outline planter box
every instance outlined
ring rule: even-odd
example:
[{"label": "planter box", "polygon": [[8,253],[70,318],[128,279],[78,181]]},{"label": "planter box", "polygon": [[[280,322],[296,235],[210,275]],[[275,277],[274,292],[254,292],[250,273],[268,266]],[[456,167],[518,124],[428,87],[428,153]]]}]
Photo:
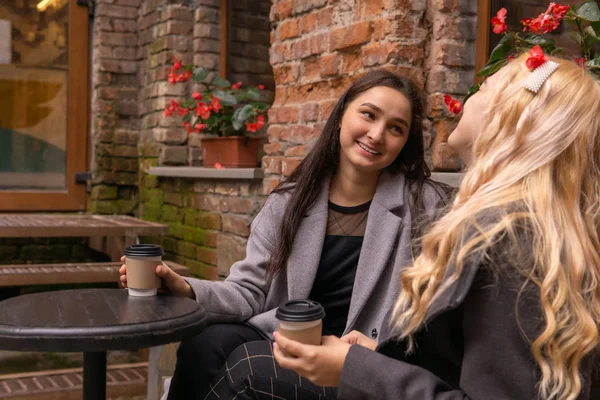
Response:
[{"label": "planter box", "polygon": [[204,167],[213,168],[217,162],[226,168],[255,168],[258,163],[258,154],[262,138],[247,138],[236,136],[226,137],[204,138],[201,141]]}]

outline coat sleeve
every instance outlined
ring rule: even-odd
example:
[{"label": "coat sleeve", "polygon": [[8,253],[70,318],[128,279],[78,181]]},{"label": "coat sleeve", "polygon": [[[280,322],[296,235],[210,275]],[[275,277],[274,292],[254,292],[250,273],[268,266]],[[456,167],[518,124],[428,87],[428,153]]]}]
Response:
[{"label": "coat sleeve", "polygon": [[269,287],[266,277],[266,267],[274,249],[275,239],[280,222],[284,201],[282,195],[272,195],[254,220],[251,226],[251,232],[247,242],[245,258],[233,264],[229,275],[225,281],[211,281],[192,278],[185,278],[193,290],[197,301],[201,303],[207,312],[208,323],[223,322],[242,322],[263,311]]},{"label": "coat sleeve", "polygon": [[462,326],[464,348],[459,385],[453,387],[426,369],[353,345],[344,363],[339,390],[338,399],[375,400],[419,399],[424,400],[510,400],[528,400],[538,397],[536,390],[538,367],[531,354],[530,343],[522,331],[534,332],[541,315],[536,296],[532,294],[519,298],[519,322],[528,321],[524,324],[518,323],[514,313],[519,290],[499,277],[492,277],[490,273],[480,270],[464,301]]}]

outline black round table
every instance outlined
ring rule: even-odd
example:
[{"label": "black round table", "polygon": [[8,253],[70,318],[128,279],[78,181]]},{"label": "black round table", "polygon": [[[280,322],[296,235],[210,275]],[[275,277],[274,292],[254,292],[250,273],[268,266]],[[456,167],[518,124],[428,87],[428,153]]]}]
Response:
[{"label": "black round table", "polygon": [[190,299],[170,296],[137,297],[129,296],[126,289],[82,289],[39,293],[15,297],[0,302],[0,350],[52,352],[84,352],[84,362],[83,399],[106,399],[106,350],[132,350],[156,346],[179,341],[188,336],[197,334],[204,329],[206,322],[206,313],[198,303]]}]

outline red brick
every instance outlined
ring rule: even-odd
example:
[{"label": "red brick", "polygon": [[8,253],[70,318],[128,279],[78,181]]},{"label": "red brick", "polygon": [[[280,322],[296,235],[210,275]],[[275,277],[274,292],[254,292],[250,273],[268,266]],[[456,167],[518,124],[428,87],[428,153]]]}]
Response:
[{"label": "red brick", "polygon": [[238,216],[227,214],[222,216],[223,231],[228,232],[244,237],[248,237],[250,230],[251,217],[247,216]]},{"label": "red brick", "polygon": [[352,79],[347,76],[342,76],[336,79],[335,79],[331,82],[333,90],[332,97],[339,98],[350,86],[353,82],[353,79]]},{"label": "red brick", "polygon": [[321,66],[319,59],[312,59],[307,61],[303,62],[303,71],[301,75],[303,81],[314,81],[320,79],[321,76],[320,71]]},{"label": "red brick", "polygon": [[295,143],[305,143],[314,138],[318,136],[320,132],[314,127],[303,125],[294,125],[291,130],[290,140]]},{"label": "red brick", "polygon": [[306,104],[302,106],[300,114],[300,117],[301,121],[306,122],[312,122],[317,120],[318,118],[318,114],[319,108],[318,104],[314,103],[309,103],[311,104]]},{"label": "red brick", "polygon": [[435,143],[432,148],[432,157],[433,167],[434,171],[456,171],[460,170],[462,165],[460,160],[458,156],[450,146],[446,143]]},{"label": "red brick", "polygon": [[328,119],[336,103],[336,101],[326,101],[328,102],[324,102],[319,105],[319,118],[322,122]]},{"label": "red brick", "polygon": [[369,17],[377,14],[381,14],[385,7],[383,0],[357,0],[356,10],[362,11],[362,17]]},{"label": "red brick", "polygon": [[198,216],[196,222],[198,227],[208,229],[221,230],[221,218],[219,214],[201,212]]},{"label": "red brick", "polygon": [[204,210],[211,211],[215,211],[220,212],[220,197],[218,196],[206,194],[201,194],[194,197],[193,203],[195,207]]},{"label": "red brick", "polygon": [[216,247],[217,245],[217,236],[218,236],[216,231],[205,231],[204,236],[204,244],[207,246],[212,247]]},{"label": "red brick", "polygon": [[269,50],[270,56],[270,63],[273,65],[281,63],[284,61],[284,46],[281,44],[277,43],[272,45]]},{"label": "red brick", "polygon": [[282,171],[283,175],[287,177],[291,175],[292,173],[300,163],[302,160],[302,158],[287,158],[282,161]]},{"label": "red brick", "polygon": [[293,7],[292,0],[283,0],[273,5],[272,10],[272,19],[278,20],[282,20],[287,18],[291,16]]},{"label": "red brick", "polygon": [[284,150],[283,144],[280,142],[276,142],[272,143],[269,143],[264,145],[264,150],[265,154],[270,155],[279,155],[283,153],[283,148]]},{"label": "red brick", "polygon": [[451,120],[439,120],[434,122],[434,128],[436,132],[435,143],[447,142],[449,136],[453,132],[457,125],[457,121]]},{"label": "red brick", "polygon": [[387,36],[390,31],[390,21],[387,19],[379,19],[374,21],[373,28],[373,34],[372,39],[376,41],[382,40],[383,39]]},{"label": "red brick", "polygon": [[269,195],[272,191],[274,189],[278,186],[281,180],[279,177],[267,177],[263,179],[263,194],[265,195]]},{"label": "red brick", "polygon": [[358,49],[351,52],[345,53],[342,56],[342,74],[347,74],[355,72],[362,69],[363,63],[362,58],[361,51],[362,50]]},{"label": "red brick", "polygon": [[341,49],[362,44],[368,42],[371,37],[371,24],[368,20],[367,21],[359,22],[347,27],[337,29],[330,33],[330,46],[331,50]]},{"label": "red brick", "polygon": [[290,38],[298,37],[299,35],[298,21],[295,19],[290,20],[282,22],[279,29],[279,39],[283,41]]},{"label": "red brick", "polygon": [[309,14],[304,16],[299,19],[299,26],[300,33],[308,33],[312,32],[316,29],[317,19],[317,12],[313,12]]},{"label": "red brick", "polygon": [[266,156],[262,158],[263,168],[265,172],[265,173],[276,174],[280,174],[282,170],[281,161],[282,163],[282,157],[274,157]]},{"label": "red brick", "polygon": [[329,38],[327,33],[322,33],[314,35],[310,39],[310,55],[315,55],[320,54],[328,50],[328,40]]},{"label": "red brick", "polygon": [[217,263],[217,252],[215,248],[206,247],[202,247],[198,246],[196,252],[196,258],[200,261],[205,262],[209,264],[216,265]]},{"label": "red brick", "polygon": [[269,139],[269,143],[279,139],[281,134],[281,127],[272,125],[267,128],[267,135]]},{"label": "red brick", "polygon": [[308,152],[308,148],[304,145],[297,145],[299,146],[295,146],[288,148],[285,152],[285,156],[288,157],[304,157]]},{"label": "red brick", "polygon": [[415,46],[405,46],[394,43],[375,43],[362,48],[362,64],[367,67],[384,64],[388,62],[394,62],[400,59],[406,60],[412,64],[420,64],[423,59],[423,50]]},{"label": "red brick", "polygon": [[329,28],[332,24],[333,7],[327,7],[317,12],[317,23],[319,28]]},{"label": "red brick", "polygon": [[337,75],[339,72],[339,58],[337,54],[330,54],[326,55],[322,55],[320,59],[320,63],[321,67],[320,72],[322,76],[328,76]]},{"label": "red brick", "polygon": [[273,107],[268,111],[269,122],[274,124],[279,123],[293,123],[298,121],[299,111],[298,107]]},{"label": "red brick", "polygon": [[275,98],[273,104],[274,105],[282,105],[286,103],[288,98],[287,93],[287,88],[283,87],[276,87],[275,92]]},{"label": "red brick", "polygon": [[227,212],[241,214],[246,214],[251,215],[255,208],[255,203],[252,199],[248,198],[234,197],[227,197],[222,199],[221,204],[221,212]]},{"label": "red brick", "polygon": [[283,84],[296,82],[299,77],[300,73],[300,64],[295,64],[293,65],[273,66],[273,72],[276,85],[280,85]]}]

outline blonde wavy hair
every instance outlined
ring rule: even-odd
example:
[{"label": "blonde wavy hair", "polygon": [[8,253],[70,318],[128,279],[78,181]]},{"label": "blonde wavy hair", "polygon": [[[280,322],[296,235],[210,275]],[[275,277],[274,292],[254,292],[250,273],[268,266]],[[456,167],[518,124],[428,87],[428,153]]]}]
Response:
[{"label": "blonde wavy hair", "polygon": [[[515,234],[525,222],[531,228],[532,247],[525,250],[532,253],[532,263],[519,270],[538,289],[545,325],[541,334],[532,343],[531,351],[541,371],[538,394],[542,399],[575,399],[582,390],[581,363],[599,345],[600,297],[600,86],[589,74],[573,62],[551,57],[559,66],[536,95],[521,87],[521,82],[531,73],[525,66],[526,55],[522,55],[504,67],[494,93],[490,94],[488,111],[484,117],[483,129],[473,143],[473,159],[449,212],[434,225],[422,239],[422,252],[412,265],[404,270],[401,277],[402,292],[395,306],[392,322],[397,334],[409,342],[409,352],[414,349],[413,336],[421,326],[433,302],[461,273],[469,256],[489,252],[497,243],[498,235],[506,233],[515,249],[520,246]],[[478,217],[492,214],[501,216],[489,225],[479,226]],[[456,265],[456,271],[445,279],[452,265]],[[474,227],[476,235],[467,235]]]}]

